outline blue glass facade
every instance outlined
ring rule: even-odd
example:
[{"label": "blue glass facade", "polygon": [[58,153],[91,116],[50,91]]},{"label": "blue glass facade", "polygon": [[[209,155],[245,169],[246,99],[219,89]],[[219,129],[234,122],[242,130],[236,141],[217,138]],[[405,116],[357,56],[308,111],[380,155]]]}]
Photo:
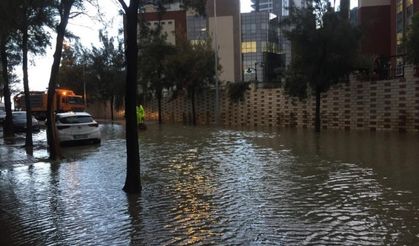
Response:
[{"label": "blue glass facade", "polygon": [[264,81],[264,53],[268,52],[271,53],[279,53],[278,40],[278,19],[276,18],[271,19],[272,15],[267,12],[251,12],[251,13],[242,13],[242,49],[243,71],[243,81],[253,81],[257,79],[259,81]]}]

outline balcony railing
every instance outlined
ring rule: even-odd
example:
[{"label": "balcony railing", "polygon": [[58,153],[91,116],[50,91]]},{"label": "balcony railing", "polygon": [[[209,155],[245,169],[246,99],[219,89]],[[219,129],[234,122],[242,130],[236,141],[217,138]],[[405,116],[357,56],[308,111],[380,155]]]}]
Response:
[{"label": "balcony railing", "polygon": [[392,79],[401,78],[405,76],[405,69],[404,56],[393,56],[391,57],[381,57],[374,59],[374,60],[370,68],[363,69],[355,73],[356,77],[360,80],[388,80]]}]

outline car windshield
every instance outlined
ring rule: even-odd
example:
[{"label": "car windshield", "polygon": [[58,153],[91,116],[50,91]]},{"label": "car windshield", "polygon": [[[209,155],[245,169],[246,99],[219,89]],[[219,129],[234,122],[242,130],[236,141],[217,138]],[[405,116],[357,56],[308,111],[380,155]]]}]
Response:
[{"label": "car windshield", "polygon": [[68,116],[70,117],[65,117],[59,118],[59,122],[63,123],[64,124],[71,124],[84,123],[88,123],[93,122],[93,120],[91,116]]},{"label": "car windshield", "polygon": [[68,97],[68,103],[71,104],[84,104],[84,102],[82,98],[80,97]]}]

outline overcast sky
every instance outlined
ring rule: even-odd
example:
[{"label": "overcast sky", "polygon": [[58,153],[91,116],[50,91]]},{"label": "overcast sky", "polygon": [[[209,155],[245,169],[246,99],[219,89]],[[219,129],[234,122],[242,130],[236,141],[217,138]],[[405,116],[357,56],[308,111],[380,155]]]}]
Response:
[{"label": "overcast sky", "polygon": [[[75,34],[80,37],[80,42],[85,46],[90,48],[92,44],[96,44],[99,42],[98,35],[98,30],[104,27],[95,17],[97,14],[97,9],[90,6],[86,12],[90,16],[80,16],[69,22],[68,29]],[[53,53],[52,48],[55,44],[56,34],[53,32],[51,39],[52,46],[48,51],[46,55],[40,57],[32,58],[32,62],[29,68],[29,82],[30,90],[38,90],[42,91],[47,89],[48,83],[53,57]],[[107,21],[107,28],[109,31],[110,35],[117,35],[117,31],[120,27],[121,29],[122,17],[118,15],[120,7],[116,0],[100,0],[101,7],[100,10]],[[251,0],[241,0],[241,12],[251,12]],[[357,6],[357,0],[351,0],[351,7]],[[22,75],[20,66],[16,68],[16,72]],[[19,83],[18,88],[24,88]]]}]

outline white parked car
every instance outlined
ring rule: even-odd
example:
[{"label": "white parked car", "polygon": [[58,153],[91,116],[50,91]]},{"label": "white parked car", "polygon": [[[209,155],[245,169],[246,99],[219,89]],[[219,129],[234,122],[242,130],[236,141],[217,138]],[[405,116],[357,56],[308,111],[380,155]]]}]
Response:
[{"label": "white parked car", "polygon": [[58,135],[60,143],[80,142],[95,143],[101,143],[101,135],[99,125],[92,117],[89,113],[83,112],[67,112],[65,113],[57,113],[56,120],[56,126],[58,131]]},{"label": "white parked car", "polygon": [[0,103],[0,123],[3,123],[5,120],[6,115],[5,108],[3,103]]}]

